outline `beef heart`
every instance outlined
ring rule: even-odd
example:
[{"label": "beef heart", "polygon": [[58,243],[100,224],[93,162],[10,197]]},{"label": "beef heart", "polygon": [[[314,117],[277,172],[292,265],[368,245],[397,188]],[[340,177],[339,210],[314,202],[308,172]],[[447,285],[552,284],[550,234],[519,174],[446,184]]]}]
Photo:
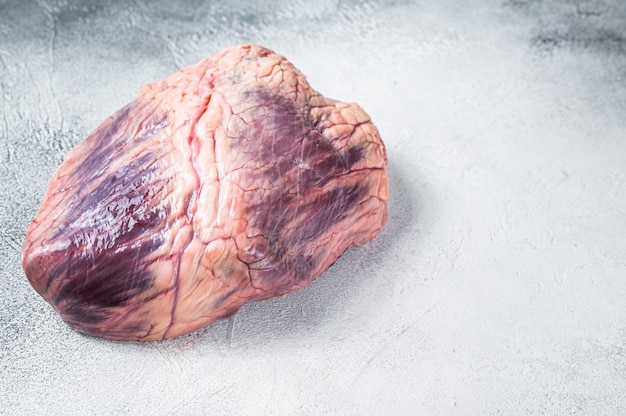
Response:
[{"label": "beef heart", "polygon": [[144,86],[133,101],[101,124],[89,137],[71,150],[51,180],[40,209],[28,229],[22,252],[23,269],[31,284],[73,329],[88,335],[119,340],[153,340],[180,336],[232,315],[246,302],[280,297],[310,284],[350,247],[373,239],[386,222],[388,193],[387,160],[384,144],[369,117],[359,106],[325,98],[309,86],[304,75],[283,57],[261,46],[243,45],[226,49],[161,81]]}]

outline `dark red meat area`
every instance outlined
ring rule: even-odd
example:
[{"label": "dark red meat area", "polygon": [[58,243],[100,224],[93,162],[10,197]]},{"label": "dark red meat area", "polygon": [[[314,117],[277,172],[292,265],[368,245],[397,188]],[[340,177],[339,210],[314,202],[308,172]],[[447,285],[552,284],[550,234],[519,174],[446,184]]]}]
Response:
[{"label": "dark red meat area", "polygon": [[309,87],[303,75],[284,58],[258,46],[243,45],[222,51],[161,81],[144,87],[132,103],[117,112],[70,152],[52,179],[39,212],[29,227],[22,253],[23,266],[29,281],[71,327],[86,334],[119,340],[152,340],[183,335],[234,313],[246,302],[281,296],[310,284],[348,248],[374,238],[386,221],[387,182],[385,149],[376,129],[360,107],[325,98]]}]

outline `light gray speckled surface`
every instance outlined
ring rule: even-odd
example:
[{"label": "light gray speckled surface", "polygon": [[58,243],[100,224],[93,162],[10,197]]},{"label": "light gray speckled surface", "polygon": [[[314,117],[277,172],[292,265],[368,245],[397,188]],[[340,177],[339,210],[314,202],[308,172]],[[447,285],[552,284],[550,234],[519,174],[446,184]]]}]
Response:
[{"label": "light gray speckled surface", "polygon": [[[146,1],[0,1],[0,414],[131,415],[277,415],[368,414],[444,415],[626,414],[626,3],[616,0],[564,1],[278,1],[274,2]],[[50,176],[66,152],[112,112],[128,102],[144,83],[155,81],[228,45],[257,42],[286,56],[307,75],[312,86],[328,96],[362,104],[379,128],[389,151],[391,191],[389,224],[377,240],[349,252],[310,287],[278,300],[248,305],[235,317],[176,340],[150,343],[119,343],[90,338],[71,331],[29,286],[20,266],[19,252],[27,225],[36,212]]]}]

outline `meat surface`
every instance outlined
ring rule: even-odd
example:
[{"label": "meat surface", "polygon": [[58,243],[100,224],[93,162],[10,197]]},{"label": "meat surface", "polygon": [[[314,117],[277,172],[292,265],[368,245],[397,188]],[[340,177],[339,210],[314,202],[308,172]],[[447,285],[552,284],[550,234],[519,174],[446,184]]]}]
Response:
[{"label": "meat surface", "polygon": [[153,340],[180,336],[235,313],[245,302],[276,298],[309,285],[349,247],[371,240],[386,223],[388,190],[386,151],[377,130],[361,107],[326,98],[311,88],[302,73],[283,57],[261,46],[243,45],[226,49],[161,81],[144,86],[133,101],[101,124],[88,138],[71,150],[53,176],[36,217],[29,226],[22,251],[22,265],[31,284],[72,328],[89,335],[118,340]]}]

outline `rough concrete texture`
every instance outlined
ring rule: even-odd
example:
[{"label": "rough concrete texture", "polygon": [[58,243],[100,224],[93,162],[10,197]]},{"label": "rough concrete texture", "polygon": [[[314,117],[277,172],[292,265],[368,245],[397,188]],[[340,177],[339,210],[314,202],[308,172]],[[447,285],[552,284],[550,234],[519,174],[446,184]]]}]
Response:
[{"label": "rough concrete texture", "polygon": [[[305,415],[338,414],[459,415],[626,414],[626,3],[617,0],[487,1],[330,1],[221,2],[0,0],[0,414],[133,415]],[[377,240],[349,251],[310,287],[281,299],[247,305],[235,317],[178,339],[151,343],[118,343],[84,336],[70,330],[29,285],[20,267],[19,251],[29,222],[36,212],[50,177],[67,151],[114,111],[127,103],[140,88],[227,46],[248,42],[262,44],[286,56],[307,75],[311,86],[330,97],[359,103],[372,117],[388,147],[390,184],[389,223]]]}]

